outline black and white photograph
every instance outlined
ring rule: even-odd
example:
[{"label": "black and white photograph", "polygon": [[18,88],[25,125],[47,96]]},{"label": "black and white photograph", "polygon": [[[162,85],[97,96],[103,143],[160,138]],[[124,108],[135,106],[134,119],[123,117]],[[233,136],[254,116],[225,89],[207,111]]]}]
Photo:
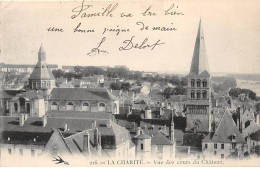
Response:
[{"label": "black and white photograph", "polygon": [[241,0],[220,1],[200,0],[144,0],[140,1],[122,0],[116,1],[110,0],[92,1],[88,0],[46,1],[31,1],[8,0],[0,2],[0,167],[9,167],[138,167],[255,167],[260,166],[260,12],[260,0],[245,1]]}]

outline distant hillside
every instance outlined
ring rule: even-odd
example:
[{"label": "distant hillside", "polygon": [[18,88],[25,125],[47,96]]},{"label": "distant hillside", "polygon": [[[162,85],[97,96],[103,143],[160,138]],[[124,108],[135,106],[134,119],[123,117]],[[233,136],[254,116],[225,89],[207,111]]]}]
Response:
[{"label": "distant hillside", "polygon": [[233,77],[237,79],[248,80],[256,81],[260,81],[260,74],[230,74],[226,75],[229,77]]}]

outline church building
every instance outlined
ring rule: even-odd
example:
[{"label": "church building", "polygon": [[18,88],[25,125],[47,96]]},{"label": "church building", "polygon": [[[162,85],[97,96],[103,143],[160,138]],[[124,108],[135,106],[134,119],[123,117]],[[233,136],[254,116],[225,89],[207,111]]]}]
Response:
[{"label": "church building", "polygon": [[206,50],[205,41],[202,28],[201,20],[200,20],[194,49],[190,72],[187,77],[188,81],[187,94],[187,99],[186,106],[187,110],[186,114],[187,120],[187,130],[191,130],[201,132],[209,132],[211,128],[211,118],[210,114],[211,110],[211,77],[209,69]]},{"label": "church building", "polygon": [[43,90],[46,95],[50,94],[51,90],[55,87],[55,79],[53,75],[46,62],[46,53],[41,43],[41,46],[38,53],[38,61],[33,71],[30,76],[29,81],[30,88],[33,90]]}]

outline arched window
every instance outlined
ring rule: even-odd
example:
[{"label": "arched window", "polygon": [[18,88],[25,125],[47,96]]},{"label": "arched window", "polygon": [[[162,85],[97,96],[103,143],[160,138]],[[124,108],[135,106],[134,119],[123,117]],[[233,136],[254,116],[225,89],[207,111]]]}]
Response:
[{"label": "arched window", "polygon": [[90,109],[89,110],[90,106],[89,103],[83,103],[82,108],[83,111],[89,111]]},{"label": "arched window", "polygon": [[203,94],[203,99],[206,99],[207,97],[207,91],[203,91],[202,96]]},{"label": "arched window", "polygon": [[207,80],[205,78],[202,83],[203,85],[203,87],[207,87]]},{"label": "arched window", "polygon": [[52,102],[51,106],[51,110],[58,110],[58,104],[56,102]]},{"label": "arched window", "polygon": [[197,87],[200,87],[201,85],[201,80],[199,78],[197,81]]},{"label": "arched window", "polygon": [[117,104],[115,102],[114,106],[113,111],[114,109],[114,114],[117,114]]},{"label": "arched window", "polygon": [[197,99],[200,99],[201,98],[201,94],[200,91],[197,91],[196,96],[197,94]]},{"label": "arched window", "polygon": [[16,103],[14,103],[14,108],[16,114],[18,111],[18,104]]},{"label": "arched window", "polygon": [[106,110],[105,104],[104,103],[100,103],[98,109],[101,113],[102,112]]},{"label": "arched window", "polygon": [[74,110],[74,104],[71,102],[70,101],[67,105],[67,110]]},{"label": "arched window", "polygon": [[194,87],[195,85],[195,80],[193,78],[191,81],[191,87]]},{"label": "arched window", "polygon": [[28,103],[27,102],[26,107],[27,113],[30,113],[30,104]]},{"label": "arched window", "polygon": [[195,92],[193,91],[191,91],[191,98],[195,98]]}]

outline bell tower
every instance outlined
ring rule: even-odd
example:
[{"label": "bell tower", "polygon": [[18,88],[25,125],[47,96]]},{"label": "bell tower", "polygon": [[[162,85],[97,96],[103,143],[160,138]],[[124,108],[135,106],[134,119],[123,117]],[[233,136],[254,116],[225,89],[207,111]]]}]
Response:
[{"label": "bell tower", "polygon": [[209,70],[205,42],[204,36],[202,28],[201,20],[200,20],[196,39],[190,71],[187,77],[188,81],[187,94],[187,99],[186,106],[187,110],[186,113],[187,121],[187,125],[186,130],[192,130],[202,132],[209,132],[211,129],[211,78]]},{"label": "bell tower", "polygon": [[50,92],[55,86],[55,79],[46,62],[46,54],[42,44],[41,44],[40,48],[38,52],[38,61],[33,71],[30,76],[29,80],[29,84],[32,90],[41,90],[45,92],[47,96]]}]

